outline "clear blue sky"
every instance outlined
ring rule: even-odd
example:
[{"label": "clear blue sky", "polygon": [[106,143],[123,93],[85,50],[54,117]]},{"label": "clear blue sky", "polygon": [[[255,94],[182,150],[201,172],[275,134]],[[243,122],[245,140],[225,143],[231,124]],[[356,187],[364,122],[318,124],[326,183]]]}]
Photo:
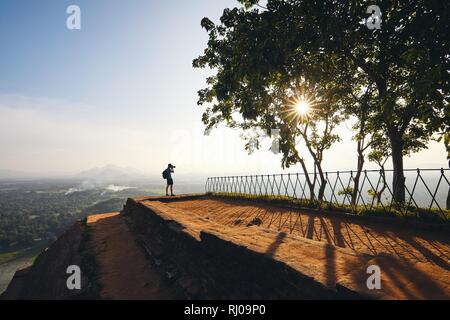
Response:
[{"label": "clear blue sky", "polygon": [[[43,96],[93,104],[99,107],[98,112],[105,111],[126,105],[137,104],[142,107],[143,98],[164,99],[170,86],[174,90],[192,93],[185,83],[192,81],[194,73],[191,69],[191,60],[200,53],[205,44],[206,34],[200,27],[200,19],[204,16],[218,17],[224,7],[235,4],[233,0],[156,1],[144,0],[79,0],[75,1],[53,0],[28,1],[24,0],[3,0],[0,4],[0,38],[2,42],[0,53],[0,91],[30,96]],[[67,17],[66,8],[73,3],[80,6],[82,15],[82,31],[70,31],[66,29],[65,22]],[[202,77],[195,77],[198,83]]]},{"label": "clear blue sky", "polygon": [[[279,158],[265,151],[247,157],[237,133],[221,129],[207,137],[202,137],[201,109],[196,106],[197,90],[203,87],[207,71],[192,69],[192,59],[201,54],[206,45],[207,34],[200,26],[200,20],[206,16],[217,22],[224,8],[239,5],[235,0],[50,0],[1,0],[0,5],[0,121],[0,169],[54,172],[73,172],[111,163],[116,165],[133,167],[147,171],[158,170],[168,162],[180,163],[186,172],[223,173],[280,171]],[[445,153],[442,146],[433,145],[431,150],[411,162],[411,166],[445,166]],[[348,135],[347,141],[332,158],[328,169],[350,169],[355,165],[344,155],[355,148]],[[66,7],[76,3],[81,9],[81,30],[67,30],[66,25]]]}]

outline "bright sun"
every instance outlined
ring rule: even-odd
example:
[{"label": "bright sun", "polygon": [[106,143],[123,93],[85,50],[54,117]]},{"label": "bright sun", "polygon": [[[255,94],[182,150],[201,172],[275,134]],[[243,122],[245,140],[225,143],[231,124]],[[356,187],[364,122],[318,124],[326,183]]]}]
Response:
[{"label": "bright sun", "polygon": [[284,111],[291,120],[298,121],[302,122],[307,120],[311,117],[315,110],[317,103],[313,100],[307,95],[301,95],[293,98],[289,101],[288,109],[287,107]]},{"label": "bright sun", "polygon": [[311,108],[309,103],[306,101],[302,99],[303,100],[299,100],[295,105],[295,109],[298,114],[302,116],[303,116],[307,115],[310,111]]}]

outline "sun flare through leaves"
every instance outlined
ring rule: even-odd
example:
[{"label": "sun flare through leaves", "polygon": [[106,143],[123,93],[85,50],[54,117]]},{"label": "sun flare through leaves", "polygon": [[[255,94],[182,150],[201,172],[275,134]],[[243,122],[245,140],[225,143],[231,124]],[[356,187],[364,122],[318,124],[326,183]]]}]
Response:
[{"label": "sun flare through leaves", "polygon": [[313,99],[312,99],[307,95],[303,94],[295,97],[290,100],[289,101],[286,112],[288,117],[293,121],[297,122],[307,120],[314,113],[314,109],[316,104]]}]

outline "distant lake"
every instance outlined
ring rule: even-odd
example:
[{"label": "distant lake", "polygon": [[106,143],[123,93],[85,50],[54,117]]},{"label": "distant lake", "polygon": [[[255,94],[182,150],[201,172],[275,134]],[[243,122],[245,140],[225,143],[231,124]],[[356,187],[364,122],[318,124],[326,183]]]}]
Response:
[{"label": "distant lake", "polygon": [[33,259],[30,257],[26,258],[23,258],[11,261],[6,263],[0,264],[0,294],[7,289],[7,288],[15,273],[17,269],[23,268],[31,263]]}]

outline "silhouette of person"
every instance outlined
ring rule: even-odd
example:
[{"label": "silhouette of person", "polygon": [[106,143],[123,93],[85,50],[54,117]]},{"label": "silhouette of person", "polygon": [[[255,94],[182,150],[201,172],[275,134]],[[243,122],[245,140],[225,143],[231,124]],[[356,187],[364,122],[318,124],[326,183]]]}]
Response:
[{"label": "silhouette of person", "polygon": [[171,192],[170,196],[174,196],[175,196],[173,192],[173,184],[172,173],[174,173],[174,170],[172,170],[176,167],[171,164],[168,164],[168,167],[164,171],[167,182],[166,189],[166,196],[169,196],[169,195],[168,191],[170,186],[170,192]]}]

